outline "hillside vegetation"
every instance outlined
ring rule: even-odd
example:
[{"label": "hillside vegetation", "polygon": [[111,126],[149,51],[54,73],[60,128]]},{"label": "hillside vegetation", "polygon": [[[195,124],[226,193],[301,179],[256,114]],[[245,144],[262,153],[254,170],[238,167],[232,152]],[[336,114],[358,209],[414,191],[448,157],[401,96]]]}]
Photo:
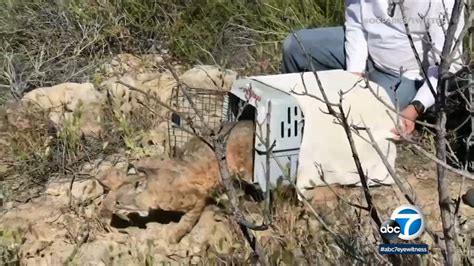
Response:
[{"label": "hillside vegetation", "polygon": [[277,72],[282,39],[293,30],[301,28],[341,24],[343,16],[343,0],[313,0],[158,0],[154,1],[138,0],[0,0],[0,81],[3,90],[11,89],[18,95],[25,91],[36,87],[50,85],[65,81],[82,81],[94,79],[93,71],[98,62],[119,53],[127,52],[138,54],[154,52],[169,52],[185,63],[215,63],[247,73]]},{"label": "hillside vegetation", "polygon": [[[197,64],[219,65],[243,74],[279,73],[282,40],[292,31],[303,28],[343,24],[343,0],[65,0],[0,0],[0,146],[0,213],[0,263],[14,264],[43,257],[46,251],[54,250],[47,256],[56,257],[55,251],[83,263],[90,252],[86,249],[97,250],[107,243],[113,246],[122,245],[118,252],[148,265],[155,264],[170,254],[162,252],[163,241],[146,248],[150,254],[132,255],[130,247],[140,249],[153,241],[123,242],[113,240],[122,234],[110,233],[108,224],[100,222],[95,215],[105,193],[99,185],[87,195],[80,188],[95,184],[96,173],[118,157],[122,166],[128,161],[153,154],[163,153],[162,140],[164,134],[162,109],[149,99],[145,102],[149,106],[134,106],[132,111],[127,112],[112,105],[74,110],[59,110],[71,116],[60,126],[51,123],[51,111],[39,108],[23,109],[16,105],[23,95],[35,89],[70,82],[81,83],[87,94],[93,90],[109,93],[112,76],[104,73],[103,65],[119,68],[112,63],[118,58],[126,58],[124,65],[147,66],[140,70],[130,69],[120,75],[129,75],[146,84],[136,76],[153,76],[153,82],[146,87],[161,93],[173,85],[173,76],[160,65],[157,58],[166,57],[183,70]],[[274,227],[258,235],[272,262],[290,264],[301,262],[352,261],[350,257],[340,256],[342,252],[314,219],[310,212],[294,199],[293,191],[277,190],[275,194]],[[250,247],[242,245],[243,240],[227,229],[228,214],[218,208],[210,210],[193,234],[221,237],[226,233],[235,236],[230,243],[219,243],[202,251],[193,245],[183,250],[179,244],[166,252],[178,251],[190,257],[181,257],[181,263],[197,258],[187,252],[197,249],[203,262],[251,262]],[[359,235],[348,230],[338,228],[349,245],[372,261],[379,260],[373,253],[374,245],[358,239]],[[98,123],[102,131],[99,137],[85,137],[81,135],[81,123],[87,119]],[[255,202],[243,201],[242,206],[248,216],[260,216],[261,206]],[[328,220],[335,221],[347,206],[339,206],[332,211],[324,210]],[[51,217],[55,211],[61,212],[59,219],[52,222],[42,222],[38,217]],[[83,226],[87,227],[88,239],[77,242]],[[139,229],[130,235],[150,237],[154,235]],[[343,226],[351,225],[354,217],[350,214]],[[48,243],[48,247],[37,249],[37,243]],[[94,121],[96,113],[101,113],[102,120]],[[66,246],[75,251],[61,253]],[[113,259],[114,255],[111,248],[106,255]],[[66,179],[66,185],[52,182]],[[24,212],[15,212],[17,207],[23,208]],[[47,235],[45,240],[37,235]],[[105,235],[105,240],[95,238]],[[149,111],[150,106],[158,112]]]},{"label": "hillside vegetation", "polygon": [[[209,195],[204,194],[206,206],[192,230],[178,244],[167,243],[166,236],[176,224],[176,209],[172,220],[160,211],[153,216],[151,206],[144,204],[149,216],[141,216],[145,210],[133,208],[116,216],[117,205],[124,210],[130,207],[113,198],[119,192],[129,199],[140,198],[127,193],[159,187],[152,195],[164,186],[171,199],[195,202],[193,186],[180,198],[174,189],[195,185],[196,179],[173,186],[159,185],[143,186],[128,177],[146,180],[149,176],[130,166],[144,158],[156,164],[156,180],[179,180],[184,174],[188,178],[197,172],[217,178],[221,172],[192,167],[202,161],[180,161],[179,155],[203,161],[202,150],[196,147],[191,157],[184,148],[171,149],[170,108],[190,109],[190,102],[174,105],[174,92],[182,82],[192,88],[204,88],[208,91],[227,90],[239,75],[273,74],[279,72],[282,41],[293,31],[303,28],[342,25],[344,18],[344,0],[0,0],[0,265],[50,265],[52,260],[73,265],[101,263],[109,265],[160,265],[165,262],[187,264],[248,264],[256,262],[255,250],[235,225],[237,208],[248,221],[258,224],[269,219],[270,226],[265,230],[252,232],[271,265],[369,265],[389,264],[391,257],[379,255],[378,246],[382,241],[372,215],[372,210],[377,210],[382,218],[388,218],[395,207],[409,202],[396,186],[377,186],[370,189],[374,205],[369,205],[360,186],[338,186],[318,187],[310,191],[309,200],[299,201],[293,187],[277,187],[267,201],[251,186],[240,181],[235,198],[221,187]],[[424,156],[422,150],[433,155],[436,141],[430,130],[420,128],[413,138],[419,146],[397,144],[396,171],[418,201],[430,230],[441,236],[443,230],[438,202],[436,162]],[[464,148],[463,139],[470,130],[465,107],[457,101],[449,110],[448,137],[452,144],[452,154]],[[460,222],[457,250],[465,259],[470,258],[474,209],[457,201],[456,214]],[[426,233],[416,240],[429,245],[431,253],[421,256],[403,256],[404,265],[439,265],[443,262],[442,254],[435,242],[440,240]],[[449,197],[456,200],[468,188],[474,186],[474,181],[449,172]],[[202,103],[202,113],[220,123],[223,96]],[[200,127],[196,114],[175,118]],[[209,156],[211,164],[219,156]],[[194,93],[195,100],[202,94]],[[34,105],[26,104],[29,98]]]}]

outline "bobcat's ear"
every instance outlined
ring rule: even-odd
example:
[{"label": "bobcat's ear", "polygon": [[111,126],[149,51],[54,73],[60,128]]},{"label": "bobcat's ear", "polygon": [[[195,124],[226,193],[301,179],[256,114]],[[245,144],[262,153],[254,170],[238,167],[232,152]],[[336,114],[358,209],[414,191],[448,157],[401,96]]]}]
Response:
[{"label": "bobcat's ear", "polygon": [[141,160],[143,161],[138,161],[134,163],[129,163],[127,171],[128,173],[133,172],[136,174],[142,173],[146,175],[157,174],[155,173],[156,167],[157,166],[155,166],[147,160]]},{"label": "bobcat's ear", "polygon": [[141,178],[136,180],[132,183],[135,191],[136,193],[140,193],[146,190],[147,184],[147,179],[145,178]]},{"label": "bobcat's ear", "polygon": [[148,167],[137,167],[135,168],[137,172],[137,173],[141,173],[145,174],[145,176],[157,175],[159,169]]}]

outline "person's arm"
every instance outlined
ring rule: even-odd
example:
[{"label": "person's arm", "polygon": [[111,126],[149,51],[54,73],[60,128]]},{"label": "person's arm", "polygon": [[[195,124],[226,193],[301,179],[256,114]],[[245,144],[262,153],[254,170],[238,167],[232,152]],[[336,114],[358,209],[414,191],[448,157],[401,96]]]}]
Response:
[{"label": "person's arm", "polygon": [[[442,14],[438,14],[442,12],[444,7],[442,3],[438,3],[439,8],[429,16],[429,31],[432,41],[432,47],[433,51],[429,53],[429,56],[433,58],[435,62],[440,62],[440,56],[444,45],[445,37],[445,32],[447,29],[449,21],[445,21],[443,25],[436,22],[438,18],[440,18]],[[425,110],[433,106],[435,102],[435,98],[431,91],[427,82],[419,89],[413,101],[420,101],[423,105]],[[436,91],[438,80],[438,64],[433,66],[429,67],[427,72],[428,78],[432,85],[436,93]],[[456,60],[450,67],[450,71],[456,71],[461,65],[462,43],[454,56]],[[450,18],[452,10],[454,4],[454,0],[444,0],[447,14],[447,18]],[[462,13],[460,17],[455,36],[456,40],[460,34],[464,25],[464,13]],[[452,45],[454,47],[455,40]]]},{"label": "person's arm", "polygon": [[362,26],[361,7],[360,0],[345,0],[345,43],[346,57],[347,71],[355,73],[361,73],[365,72],[366,67],[366,63],[368,56],[368,50],[367,45],[366,34]]},{"label": "person's arm", "polygon": [[[449,21],[445,21],[444,24],[437,21],[442,15],[445,6],[446,10],[447,18],[450,18],[454,2],[454,0],[444,0],[445,5],[436,1],[437,6],[430,14],[428,18],[428,31],[431,38],[431,45],[427,44],[430,50],[428,54],[436,64],[429,67],[427,71],[428,80],[429,80],[436,94],[439,71],[440,56],[444,45],[445,37],[445,33]],[[415,122],[419,115],[424,112],[429,108],[435,104],[435,97],[431,91],[427,81],[420,87],[410,105],[409,105],[399,114],[405,119],[402,119],[402,129],[404,134],[408,135],[412,133],[415,127]],[[461,44],[454,57],[455,61],[450,66],[451,73],[461,66],[461,60],[462,46]],[[459,37],[461,31],[464,25],[464,13],[462,13],[456,30],[455,38]],[[400,135],[397,129],[391,130],[397,135]],[[428,8],[434,8],[432,6]]]}]

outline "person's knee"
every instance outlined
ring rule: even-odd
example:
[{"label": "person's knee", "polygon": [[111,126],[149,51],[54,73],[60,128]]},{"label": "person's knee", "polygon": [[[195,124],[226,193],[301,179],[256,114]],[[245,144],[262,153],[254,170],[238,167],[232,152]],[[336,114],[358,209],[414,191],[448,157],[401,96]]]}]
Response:
[{"label": "person's knee", "polygon": [[292,57],[293,53],[296,51],[297,45],[297,41],[294,36],[294,34],[298,34],[298,31],[288,35],[283,42],[282,49],[284,59],[285,58]]},{"label": "person's knee", "polygon": [[304,30],[299,30],[294,32],[293,32],[288,35],[283,42],[282,50],[283,56],[283,60],[287,62],[293,62],[298,69],[298,71],[302,71],[304,69],[299,69],[303,63],[301,58],[307,58],[304,56],[305,44],[305,34]]},{"label": "person's knee", "polygon": [[339,63],[334,61],[333,57],[339,53],[343,54],[344,33],[342,27],[334,27],[330,28],[301,29],[288,35],[283,42],[282,47],[283,58],[282,73],[306,71],[309,69],[309,64],[308,60],[310,56],[315,63],[316,70],[334,69],[339,67]]},{"label": "person's knee", "polygon": [[282,44],[282,56],[281,73],[288,73],[299,72],[303,70],[300,65],[301,63],[301,57],[302,53],[300,47],[298,46],[298,42],[294,36],[298,34],[298,30],[296,32],[289,34],[285,39]]},{"label": "person's knee", "polygon": [[283,52],[284,56],[290,56],[300,54],[304,54],[303,50],[311,54],[318,54],[318,50],[328,49],[332,46],[336,45],[333,40],[335,33],[338,33],[339,28],[334,27],[332,28],[301,29],[290,34],[286,37],[283,43]]}]

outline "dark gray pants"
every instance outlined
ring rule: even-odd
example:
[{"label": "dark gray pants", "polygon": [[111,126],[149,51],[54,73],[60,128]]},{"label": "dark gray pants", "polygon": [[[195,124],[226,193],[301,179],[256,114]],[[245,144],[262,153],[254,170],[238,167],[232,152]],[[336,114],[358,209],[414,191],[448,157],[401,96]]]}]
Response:
[{"label": "dark gray pants", "polygon": [[[295,32],[304,47],[306,51],[310,55],[316,70],[346,69],[344,41],[345,41],[343,27],[329,27],[325,28],[305,29]],[[387,73],[375,67],[369,57],[368,64],[368,75],[369,79],[383,87],[387,92],[395,104],[395,98],[400,110],[407,106],[414,97],[418,89],[423,83],[422,81],[406,79],[393,74]],[[283,48],[283,59],[281,69],[282,73],[290,73],[307,71],[311,71],[309,63],[299,44],[292,34],[284,41]]]}]

